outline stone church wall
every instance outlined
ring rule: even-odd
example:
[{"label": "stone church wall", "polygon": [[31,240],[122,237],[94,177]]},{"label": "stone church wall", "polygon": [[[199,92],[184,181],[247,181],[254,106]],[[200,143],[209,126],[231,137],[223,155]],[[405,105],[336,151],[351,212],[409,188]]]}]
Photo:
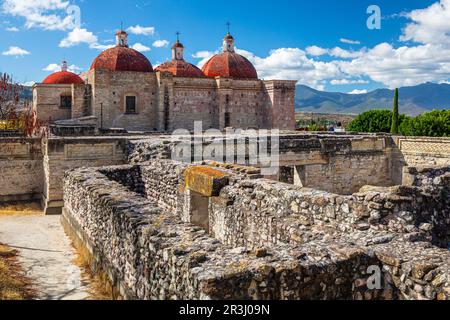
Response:
[{"label": "stone church wall", "polygon": [[60,107],[61,103],[61,96],[63,95],[72,97],[72,85],[48,85],[38,84],[33,87],[33,106],[37,113],[38,119],[44,122],[50,122],[58,120],[62,120],[71,119],[72,114],[72,110],[63,108]]},{"label": "stone church wall", "polygon": [[[157,128],[157,93],[156,78],[154,73],[122,72],[112,72],[105,70],[91,70],[88,76],[89,82],[92,86],[93,104],[92,102],[93,113],[99,120],[98,126],[104,128],[125,128],[130,131],[155,131]],[[125,98],[127,95],[136,96],[137,114],[125,114]]]},{"label": "stone church wall", "polygon": [[[162,85],[160,91],[160,103],[163,104],[161,113],[163,119],[165,111],[168,111],[168,131],[172,131],[181,129],[194,131],[194,121],[202,121],[202,130],[207,130],[211,128],[216,128],[218,116],[218,106],[217,93],[214,79],[202,78],[183,78],[170,76],[162,81]],[[165,125],[162,120],[160,131],[164,131]]]}]

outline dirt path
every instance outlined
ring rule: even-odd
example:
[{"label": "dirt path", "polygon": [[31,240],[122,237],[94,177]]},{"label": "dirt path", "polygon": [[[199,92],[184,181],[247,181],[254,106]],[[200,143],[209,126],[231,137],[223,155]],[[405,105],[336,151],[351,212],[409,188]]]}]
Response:
[{"label": "dirt path", "polygon": [[38,299],[63,300],[82,300],[89,298],[88,286],[82,279],[82,273],[80,268],[74,264],[76,254],[60,223],[60,216],[47,216],[36,214],[14,214],[2,215],[0,211],[0,242],[6,244],[12,248],[19,251],[19,255],[18,260],[26,274],[30,278],[34,281]]}]

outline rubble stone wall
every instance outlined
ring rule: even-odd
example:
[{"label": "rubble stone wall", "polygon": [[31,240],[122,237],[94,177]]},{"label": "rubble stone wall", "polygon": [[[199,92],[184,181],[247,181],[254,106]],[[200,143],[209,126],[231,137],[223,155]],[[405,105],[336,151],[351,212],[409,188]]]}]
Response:
[{"label": "rubble stone wall", "polygon": [[304,232],[312,226],[319,226],[326,223],[333,226],[341,232],[353,232],[357,230],[366,230],[374,226],[380,231],[402,233],[416,238],[433,240],[437,245],[446,246],[450,241],[448,232],[450,213],[449,183],[450,174],[442,175],[435,179],[436,185],[432,184],[423,189],[416,187],[403,187],[381,188],[367,187],[350,196],[343,196],[316,190],[277,183],[266,180],[242,180],[233,185],[225,187],[218,198],[212,200],[210,211],[210,225],[212,234],[222,242],[235,246],[248,246],[253,247],[277,244],[281,242],[306,243],[319,233]]},{"label": "rubble stone wall", "polygon": [[324,248],[315,244],[300,248],[289,245],[282,245],[266,254],[245,249],[225,246],[215,239],[209,236],[200,228],[184,223],[176,216],[166,213],[148,200],[93,169],[77,169],[67,173],[65,180],[65,207],[62,219],[68,233],[86,248],[91,254],[91,267],[98,272],[100,268],[124,298],[153,299],[351,299],[355,296],[375,298],[380,297],[382,292],[354,286],[363,278],[368,266],[376,264],[375,257],[342,247]]}]

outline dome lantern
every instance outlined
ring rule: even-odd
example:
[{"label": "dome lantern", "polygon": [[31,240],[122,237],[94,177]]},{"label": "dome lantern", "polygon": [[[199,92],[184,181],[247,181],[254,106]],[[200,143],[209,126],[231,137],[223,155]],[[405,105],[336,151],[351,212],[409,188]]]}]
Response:
[{"label": "dome lantern", "polygon": [[181,43],[179,39],[180,32],[177,32],[177,40],[175,44],[173,45],[172,50],[172,60],[184,61],[184,47]]},{"label": "dome lantern", "polygon": [[228,22],[227,24],[228,30],[227,34],[224,39],[223,42],[223,52],[229,52],[234,53],[235,51],[235,42],[230,32],[230,23]]},{"label": "dome lantern", "polygon": [[68,71],[68,66],[67,61],[63,60],[61,64],[61,71],[66,72]]},{"label": "dome lantern", "polygon": [[184,60],[184,48],[183,44],[179,41],[179,32],[177,32],[177,39],[176,43],[172,47],[172,61],[165,62],[156,68],[157,72],[169,73],[174,76],[181,77],[188,77],[193,78],[204,77],[203,72],[197,67],[189,63]]},{"label": "dome lantern", "polygon": [[128,35],[125,31],[121,29],[122,30],[117,31],[116,36],[116,45],[119,47],[128,47]]}]

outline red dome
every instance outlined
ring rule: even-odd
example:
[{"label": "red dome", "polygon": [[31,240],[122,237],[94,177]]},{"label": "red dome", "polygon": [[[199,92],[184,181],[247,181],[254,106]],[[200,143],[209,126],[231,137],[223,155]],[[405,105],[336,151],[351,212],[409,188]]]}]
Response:
[{"label": "red dome", "polygon": [[156,71],[163,72],[168,72],[175,76],[184,77],[204,77],[203,73],[200,69],[193,65],[185,61],[181,60],[175,60],[173,61],[167,62],[163,64],[156,68]]},{"label": "red dome", "polygon": [[123,46],[117,46],[106,50],[99,55],[94,61],[91,66],[91,70],[96,69],[104,69],[114,71],[123,71],[146,72],[153,72],[153,68],[150,62],[144,55],[137,51],[133,49]]},{"label": "red dome", "polygon": [[232,52],[223,52],[223,53],[213,56],[204,66],[202,70],[204,74],[208,77],[228,77],[242,79],[257,79],[258,77],[257,72],[255,68],[249,60],[242,56],[236,53]]},{"label": "red dome", "polygon": [[83,84],[84,82],[79,76],[71,72],[64,71],[60,71],[52,74],[47,77],[43,82],[45,84]]}]

